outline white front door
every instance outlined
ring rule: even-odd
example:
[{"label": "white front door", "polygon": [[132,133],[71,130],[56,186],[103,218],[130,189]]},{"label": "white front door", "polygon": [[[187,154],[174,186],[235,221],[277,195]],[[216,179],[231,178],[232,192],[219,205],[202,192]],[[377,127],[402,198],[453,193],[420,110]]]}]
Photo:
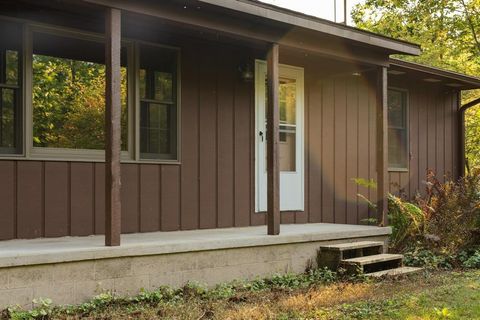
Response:
[{"label": "white front door", "polygon": [[[304,211],[304,133],[303,127],[304,109],[304,73],[303,68],[284,65],[280,65],[279,107],[280,111],[279,144],[280,188],[280,211]],[[266,158],[266,102],[267,97],[266,84],[267,67],[265,62],[257,60],[255,68],[256,118],[256,212],[267,211],[267,181]]]}]

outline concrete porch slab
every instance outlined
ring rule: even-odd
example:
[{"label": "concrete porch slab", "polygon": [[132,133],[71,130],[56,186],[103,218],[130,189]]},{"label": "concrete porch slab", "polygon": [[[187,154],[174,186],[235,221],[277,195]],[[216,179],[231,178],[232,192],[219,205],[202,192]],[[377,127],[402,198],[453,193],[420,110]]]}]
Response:
[{"label": "concrete porch slab", "polygon": [[122,234],[122,245],[118,247],[104,247],[104,236],[70,237],[24,240],[12,240],[0,242],[0,268],[22,266],[114,258],[143,256],[202,251],[264,246],[359,238],[367,237],[385,236],[391,234],[391,227],[385,227],[319,223],[315,224],[303,224],[281,225],[281,235],[268,237],[265,226],[219,229],[127,234]]}]

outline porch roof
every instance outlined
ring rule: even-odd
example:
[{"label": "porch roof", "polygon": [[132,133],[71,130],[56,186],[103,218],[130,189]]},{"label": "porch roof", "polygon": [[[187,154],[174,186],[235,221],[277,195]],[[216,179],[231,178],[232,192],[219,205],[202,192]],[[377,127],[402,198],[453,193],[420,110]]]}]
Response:
[{"label": "porch roof", "polygon": [[175,253],[225,249],[320,241],[382,236],[391,234],[391,227],[382,227],[358,225],[316,223],[314,224],[294,224],[281,226],[282,231],[280,235],[270,236],[266,234],[266,226],[183,231],[122,234],[122,246],[116,247],[104,247],[104,235],[77,237],[48,238],[25,240],[12,240],[0,242],[0,268],[7,267],[68,262],[76,261]]},{"label": "porch roof", "polygon": [[390,50],[394,53],[400,53],[412,55],[419,55],[421,51],[420,45],[409,42],[385,36],[343,24],[338,23],[303,13],[298,12],[256,0],[197,0],[200,2],[259,17],[265,19],[272,20],[293,26],[303,28],[356,42],[378,47]]}]

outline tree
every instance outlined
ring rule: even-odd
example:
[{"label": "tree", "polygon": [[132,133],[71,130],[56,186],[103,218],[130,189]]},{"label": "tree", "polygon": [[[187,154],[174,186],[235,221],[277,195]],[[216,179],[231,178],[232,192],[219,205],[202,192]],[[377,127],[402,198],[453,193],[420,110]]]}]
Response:
[{"label": "tree", "polygon": [[[366,0],[365,3],[357,5],[352,12],[352,18],[357,27],[388,36],[420,44],[422,48],[422,53],[419,57],[407,56],[398,56],[402,59],[480,77],[480,0]],[[480,111],[476,107],[466,112],[466,154],[471,166],[480,166]],[[480,90],[465,91],[462,97],[462,102],[466,103],[480,96]]]},{"label": "tree", "polygon": [[[33,142],[36,147],[91,149],[103,150],[104,146],[105,106],[105,65],[83,61],[39,55],[34,55],[33,60]],[[126,109],[127,101],[127,69],[122,67],[122,115],[121,119],[122,127],[122,150],[126,150],[128,130],[127,119],[128,113]]]}]

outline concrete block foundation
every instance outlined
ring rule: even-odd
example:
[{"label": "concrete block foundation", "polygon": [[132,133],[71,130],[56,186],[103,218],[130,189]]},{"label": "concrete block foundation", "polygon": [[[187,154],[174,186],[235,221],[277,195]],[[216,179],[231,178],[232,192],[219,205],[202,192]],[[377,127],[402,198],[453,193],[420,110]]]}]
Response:
[{"label": "concrete block foundation", "polygon": [[[83,259],[67,261],[54,261],[47,263],[26,265],[0,266],[0,309],[15,304],[27,309],[32,307],[32,299],[37,298],[51,298],[54,304],[80,304],[105,291],[111,291],[120,296],[137,294],[141,289],[153,290],[163,285],[178,287],[192,281],[212,286],[216,284],[237,280],[247,280],[290,272],[297,273],[304,272],[307,267],[316,265],[318,249],[322,245],[339,243],[347,241],[386,241],[389,229],[382,232],[371,236],[365,235],[352,238],[338,235],[333,239],[315,240],[311,237],[299,238],[295,241],[289,241],[287,237],[275,244],[262,245],[260,240],[256,246],[231,246],[209,250],[202,246],[202,250],[193,250],[185,252],[136,255],[131,253],[135,251],[129,248],[130,255],[125,256],[87,259],[84,251],[78,255]],[[4,264],[12,264],[10,260],[4,260]]]}]

